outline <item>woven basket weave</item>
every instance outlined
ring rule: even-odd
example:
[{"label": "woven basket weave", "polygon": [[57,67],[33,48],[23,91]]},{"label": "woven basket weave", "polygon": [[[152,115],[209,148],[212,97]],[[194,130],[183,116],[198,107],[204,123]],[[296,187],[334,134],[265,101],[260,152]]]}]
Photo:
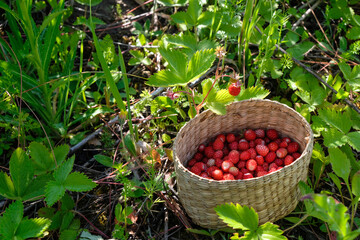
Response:
[{"label": "woven basket weave", "polygon": [[[298,113],[284,104],[268,100],[247,100],[234,103],[228,106],[226,115],[217,115],[208,110],[202,113],[191,120],[179,131],[174,144],[175,170],[177,177],[178,194],[181,202],[187,213],[196,224],[206,228],[218,229],[227,226],[218,217],[214,209],[218,205],[230,202],[253,207],[259,215],[259,224],[269,221],[273,222],[282,218],[290,213],[295,209],[300,197],[298,186],[300,180],[306,181],[313,145],[313,134],[307,121]],[[272,128],[278,130],[281,135],[290,137],[299,143],[302,154],[294,163],[268,175],[258,178],[243,180],[233,180],[219,181],[202,178],[192,173],[184,167],[196,152],[199,145],[208,142],[220,133],[235,133],[248,128],[262,128],[267,129]]]}]

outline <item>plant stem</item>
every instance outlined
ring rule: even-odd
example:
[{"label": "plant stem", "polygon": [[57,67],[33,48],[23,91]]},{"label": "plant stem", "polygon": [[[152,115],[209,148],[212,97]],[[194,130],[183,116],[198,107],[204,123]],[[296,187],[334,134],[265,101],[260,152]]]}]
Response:
[{"label": "plant stem", "polygon": [[309,214],[305,214],[297,223],[290,227],[284,230],[284,232],[286,232],[294,228],[300,224],[305,220],[306,220],[307,217],[309,217]]}]

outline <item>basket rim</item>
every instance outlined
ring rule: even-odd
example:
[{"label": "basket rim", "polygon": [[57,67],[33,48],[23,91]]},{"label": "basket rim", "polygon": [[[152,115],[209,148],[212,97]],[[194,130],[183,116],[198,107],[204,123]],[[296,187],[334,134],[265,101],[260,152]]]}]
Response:
[{"label": "basket rim", "polygon": [[[176,138],[173,147],[173,153],[175,165],[175,171],[178,169],[182,171],[183,173],[188,175],[192,178],[197,178],[198,180],[205,181],[210,183],[223,184],[239,182],[239,183],[247,181],[248,182],[255,182],[260,180],[260,178],[264,179],[271,178],[273,174],[280,174],[288,168],[293,167],[298,164],[300,164],[298,160],[304,158],[305,154],[312,151],[313,146],[314,136],[310,125],[306,119],[299,113],[292,108],[284,104],[277,101],[266,99],[249,99],[233,102],[227,106],[240,103],[247,102],[267,102],[278,105],[278,106],[283,107],[292,112],[299,117],[309,131],[310,135],[304,138],[308,140],[306,145],[299,158],[295,161],[289,165],[285,166],[281,169],[277,171],[269,173],[265,175],[260,177],[256,177],[248,179],[230,180],[225,180],[219,181],[217,180],[204,178],[197,175],[188,170],[178,158],[176,151],[176,147],[178,143],[178,138]],[[185,124],[186,125],[182,126],[178,133],[179,135],[188,124],[190,124],[197,118],[208,113],[211,109],[208,109],[196,116]]]}]

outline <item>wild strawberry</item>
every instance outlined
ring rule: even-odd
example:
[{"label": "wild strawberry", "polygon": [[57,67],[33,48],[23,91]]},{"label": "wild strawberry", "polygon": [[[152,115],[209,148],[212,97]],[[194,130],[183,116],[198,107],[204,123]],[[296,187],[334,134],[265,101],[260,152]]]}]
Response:
[{"label": "wild strawberry", "polygon": [[232,174],[228,173],[226,173],[223,175],[223,179],[226,180],[235,180],[235,178]]},{"label": "wild strawberry", "polygon": [[248,150],[249,148],[249,144],[246,139],[241,139],[238,144],[238,149],[242,151]]},{"label": "wild strawberry", "polygon": [[239,173],[240,172],[238,168],[234,166],[235,167],[230,167],[229,169],[229,173],[233,175],[235,178]]},{"label": "wild strawberry", "polygon": [[229,154],[229,149],[225,146],[222,151],[223,151],[223,154],[224,156]]},{"label": "wild strawberry", "polygon": [[268,163],[270,163],[274,161],[276,157],[276,153],[274,152],[269,152],[265,157],[265,161]]},{"label": "wild strawberry", "polygon": [[240,153],[236,150],[232,150],[232,152],[231,150],[228,156],[229,160],[235,164],[238,163],[240,157]]},{"label": "wild strawberry", "polygon": [[206,164],[207,164],[208,158],[206,157],[204,157],[201,161]]},{"label": "wild strawberry", "polygon": [[230,143],[229,142],[228,146],[230,150],[238,150],[238,145],[239,145],[237,141],[234,141]]},{"label": "wild strawberry", "polygon": [[275,142],[279,145],[282,141],[280,138],[278,138],[273,141]]},{"label": "wild strawberry", "polygon": [[249,151],[244,151],[242,152],[241,152],[240,156],[240,160],[245,161],[249,159],[250,159],[251,156]]},{"label": "wild strawberry", "polygon": [[218,158],[216,159],[215,160],[215,166],[217,166],[218,168],[222,168],[221,167],[223,160]]},{"label": "wild strawberry", "polygon": [[270,142],[268,145],[269,150],[273,152],[275,152],[278,148],[279,147],[277,143],[275,142]]},{"label": "wild strawberry", "polygon": [[256,139],[255,139],[254,143],[255,141],[255,145],[265,145],[265,140],[258,138]]},{"label": "wild strawberry", "polygon": [[222,150],[224,147],[224,142],[218,138],[214,141],[213,145],[213,149],[216,150]]},{"label": "wild strawberry", "polygon": [[241,90],[241,88],[239,84],[237,83],[233,83],[229,86],[228,90],[229,92],[232,96],[236,96],[239,95],[239,94]]},{"label": "wild strawberry", "polygon": [[274,129],[269,129],[266,131],[266,135],[270,140],[274,140],[278,138],[278,132]]},{"label": "wild strawberry", "polygon": [[256,176],[259,177],[267,175],[269,173],[266,171],[258,171]]},{"label": "wild strawberry", "polygon": [[204,163],[202,162],[198,162],[193,165],[197,167],[202,171],[206,171],[207,167],[208,166]]},{"label": "wild strawberry", "polygon": [[205,172],[203,172],[200,174],[200,178],[201,177],[205,178],[210,179],[209,175]]},{"label": "wild strawberry", "polygon": [[258,165],[255,171],[257,172],[264,171],[265,171],[264,167],[262,165]]},{"label": "wild strawberry", "polygon": [[197,162],[196,159],[191,159],[187,164],[187,166],[191,167]]},{"label": "wild strawberry", "polygon": [[276,169],[277,171],[278,167],[275,163],[271,163],[269,166],[269,171],[271,171],[271,169]]},{"label": "wild strawberry", "polygon": [[222,162],[221,168],[223,171],[224,172],[228,172],[231,167],[234,167],[234,164],[230,161],[226,161]]},{"label": "wild strawberry", "polygon": [[234,142],[236,138],[234,134],[232,133],[228,133],[226,136],[226,141],[229,143]]},{"label": "wild strawberry", "polygon": [[285,160],[278,158],[274,160],[274,163],[278,166],[283,166],[284,165],[284,161]]},{"label": "wild strawberry", "polygon": [[223,174],[222,170],[218,169],[216,169],[212,171],[211,176],[216,180],[222,180],[223,178]]},{"label": "wild strawberry", "polygon": [[255,158],[256,161],[258,165],[262,165],[264,163],[264,159],[263,156],[259,155],[258,154]]},{"label": "wild strawberry", "polygon": [[239,180],[243,179],[243,174],[240,170],[237,176],[235,176],[236,181],[237,180]]},{"label": "wild strawberry", "polygon": [[247,161],[246,164],[246,168],[250,171],[255,171],[255,170],[257,166],[257,162],[253,159],[251,159]]},{"label": "wild strawberry", "polygon": [[206,146],[204,144],[200,144],[198,148],[199,153],[200,152],[203,152],[204,151]]},{"label": "wild strawberry", "polygon": [[213,156],[213,158],[223,158],[223,154],[224,155],[222,150],[219,150],[215,151],[215,152]]},{"label": "wild strawberry", "polygon": [[255,159],[257,155],[257,153],[255,149],[256,148],[249,148],[248,151],[250,154],[250,159]]},{"label": "wild strawberry", "polygon": [[291,141],[292,140],[288,137],[284,137],[280,140],[282,141],[286,141],[284,142],[290,143]]},{"label": "wild strawberry", "polygon": [[218,134],[220,135],[217,135],[216,139],[218,139],[222,141],[223,142],[225,142],[226,138],[227,137],[223,134]]},{"label": "wild strawberry", "polygon": [[253,175],[250,173],[246,173],[243,175],[243,179],[249,179],[253,178]]},{"label": "wild strawberry", "polygon": [[198,160],[196,161],[201,161],[203,157],[204,156],[200,153],[198,152],[194,155],[194,159]]},{"label": "wild strawberry", "polygon": [[191,167],[190,171],[195,174],[198,175],[200,175],[201,171],[202,170],[198,167],[194,165],[195,166]]},{"label": "wild strawberry", "polygon": [[279,148],[276,152],[277,157],[280,158],[284,158],[287,154],[288,152],[286,148]]},{"label": "wild strawberry", "polygon": [[269,170],[269,174],[270,173],[274,172],[280,169],[278,168],[270,168]]},{"label": "wild strawberry", "polygon": [[265,162],[264,163],[263,165],[262,165],[265,171],[267,171],[269,168],[269,163]]},{"label": "wild strawberry", "polygon": [[289,143],[289,144],[287,148],[288,152],[291,153],[297,152],[299,149],[299,144],[296,142],[293,142]]},{"label": "wild strawberry", "polygon": [[287,155],[284,160],[284,165],[286,166],[291,164],[292,162],[293,164],[294,159],[295,158],[290,155]]},{"label": "wild strawberry", "polygon": [[269,153],[269,148],[265,145],[257,145],[256,148],[256,152],[260,155],[264,157]]},{"label": "wild strawberry", "polygon": [[206,156],[206,157],[211,158],[213,157],[215,152],[213,148],[210,146],[209,146],[205,148],[204,152]]},{"label": "wild strawberry", "polygon": [[211,158],[209,159],[208,159],[206,164],[207,164],[208,167],[215,166],[215,159]]},{"label": "wild strawberry", "polygon": [[255,131],[251,129],[247,129],[244,133],[244,136],[246,140],[251,141],[255,140],[256,139],[256,135]]},{"label": "wild strawberry", "polygon": [[239,170],[244,174],[246,173],[250,173],[250,172],[247,168],[243,168]]},{"label": "wild strawberry", "polygon": [[300,153],[296,152],[294,153],[292,153],[292,155],[294,158],[294,160],[298,159],[301,155]]},{"label": "wild strawberry", "polygon": [[279,147],[283,148],[287,148],[288,147],[288,143],[285,141],[281,141],[281,144],[280,142]]},{"label": "wild strawberry", "polygon": [[267,137],[264,138],[266,144],[270,143],[272,141]]},{"label": "wild strawberry", "polygon": [[206,171],[209,176],[212,176],[212,172],[217,169],[219,170],[219,168],[215,166],[210,166],[212,167],[209,167]]},{"label": "wild strawberry", "polygon": [[255,132],[257,138],[264,138],[265,136],[265,131],[262,129],[256,129]]},{"label": "wild strawberry", "polygon": [[246,161],[239,161],[237,165],[238,168],[240,169],[245,168],[246,164]]},{"label": "wild strawberry", "polygon": [[254,140],[250,141],[249,142],[249,146],[250,148],[254,148],[256,145]]}]

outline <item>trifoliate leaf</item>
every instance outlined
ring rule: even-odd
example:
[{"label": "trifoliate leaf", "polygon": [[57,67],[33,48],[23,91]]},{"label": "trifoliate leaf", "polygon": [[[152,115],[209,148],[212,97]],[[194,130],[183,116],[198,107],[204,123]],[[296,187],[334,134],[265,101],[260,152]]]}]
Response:
[{"label": "trifoliate leaf", "polygon": [[338,147],[343,145],[347,143],[348,140],[346,135],[345,135],[335,128],[329,128],[331,129],[326,129],[326,130],[322,132],[322,134],[324,138],[324,145],[328,147]]},{"label": "trifoliate leaf", "polygon": [[206,49],[201,51],[197,51],[191,58],[188,64],[186,75],[187,82],[190,82],[195,80],[205,73],[212,65],[215,60],[215,56],[214,51],[213,49]]},{"label": "trifoliate leaf", "polygon": [[21,201],[17,201],[13,203],[4,211],[2,218],[1,216],[0,219],[0,236],[3,236],[4,239],[13,239],[13,238],[18,227],[23,217],[23,205]]},{"label": "trifoliate leaf", "polygon": [[341,112],[334,109],[325,108],[325,109],[318,109],[319,117],[330,126],[334,127],[340,130],[342,133],[346,134],[350,129],[352,125],[352,121],[347,113],[341,113]]},{"label": "trifoliate leaf", "polygon": [[254,231],[258,228],[258,215],[253,208],[250,208],[246,206],[243,206],[243,207],[239,204],[234,205],[233,203],[226,203],[215,207],[215,210],[220,219],[221,219],[229,226],[235,229],[247,230]]},{"label": "trifoliate leaf", "polygon": [[255,232],[247,231],[241,239],[245,239],[268,240],[286,240],[287,238],[281,234],[283,234],[283,231],[276,225],[269,222],[267,222],[259,227]]},{"label": "trifoliate leaf", "polygon": [[45,193],[45,188],[48,181],[53,180],[53,178],[51,174],[48,174],[44,175],[40,175],[33,179],[27,187],[22,197],[22,200],[27,200],[31,199],[33,200],[36,198],[43,197],[43,196]]},{"label": "trifoliate leaf", "polygon": [[54,171],[54,177],[57,182],[62,183],[64,182],[69,174],[72,170],[75,158],[75,156],[72,157],[66,161]]},{"label": "trifoliate leaf", "polygon": [[10,177],[4,172],[0,172],[0,195],[1,195],[7,198],[12,199],[16,196],[14,185]]},{"label": "trifoliate leaf", "polygon": [[23,239],[25,239],[37,237],[41,237],[43,233],[47,230],[51,223],[51,220],[44,218],[35,218],[31,219],[26,219],[22,220],[17,230],[16,236],[20,237]]},{"label": "trifoliate leaf", "polygon": [[96,183],[95,183],[85,175],[83,173],[77,172],[72,172],[67,178],[65,182],[65,186],[67,190],[79,192],[84,191],[88,191],[96,187]]},{"label": "trifoliate leaf", "polygon": [[216,93],[214,101],[217,101],[215,102],[226,104],[233,101],[236,98],[230,94],[228,90],[224,89],[217,91],[217,93]]},{"label": "trifoliate leaf", "polygon": [[12,180],[16,191],[18,196],[22,196],[24,193],[28,185],[32,180],[34,173],[33,166],[29,160],[28,156],[26,154],[21,148],[17,148],[13,153],[11,157],[9,165],[10,165],[10,171]]},{"label": "trifoliate leaf", "polygon": [[330,160],[334,173],[344,179],[346,181],[348,181],[348,179],[350,172],[350,162],[345,153],[343,153],[340,149],[336,148],[329,148],[328,150],[329,152]]},{"label": "trifoliate leaf", "polygon": [[268,96],[270,92],[266,89],[259,85],[255,86],[254,86],[244,89],[241,90],[239,95],[234,98],[238,101],[249,99],[263,99],[267,96]]},{"label": "trifoliate leaf", "polygon": [[47,185],[46,186],[45,196],[46,196],[45,200],[49,206],[51,206],[57,201],[61,199],[65,193],[65,186],[55,181],[49,181]]},{"label": "trifoliate leaf", "polygon": [[356,151],[360,151],[360,131],[355,131],[357,132],[351,132],[347,134],[348,142]]}]

